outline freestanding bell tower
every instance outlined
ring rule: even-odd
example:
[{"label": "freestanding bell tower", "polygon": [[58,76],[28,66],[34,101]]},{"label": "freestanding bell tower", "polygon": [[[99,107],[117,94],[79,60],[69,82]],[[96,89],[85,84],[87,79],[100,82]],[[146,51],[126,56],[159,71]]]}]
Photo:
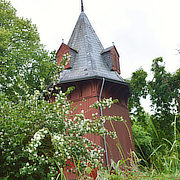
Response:
[{"label": "freestanding bell tower", "polygon": [[[75,90],[70,94],[69,99],[74,102],[74,105],[79,107],[75,113],[76,113],[82,109],[84,109],[86,118],[92,118],[92,114],[96,112],[100,115],[107,115],[122,116],[126,121],[126,125],[122,122],[113,122],[114,127],[117,133],[119,141],[119,147],[121,147],[121,154],[117,145],[117,141],[113,140],[108,137],[104,138],[92,135],[89,135],[88,138],[99,145],[107,149],[107,153],[104,157],[105,165],[107,165],[114,161],[116,162],[121,159],[127,159],[130,155],[131,150],[135,150],[134,149],[133,141],[128,109],[127,106],[128,98],[130,94],[129,84],[123,80],[123,79],[120,75],[121,73],[120,68],[119,57],[119,53],[114,45],[108,48],[104,49],[104,48],[95,32],[86,15],[84,12],[84,8],[82,0],[81,1],[81,12],[68,43],[68,44],[62,43],[60,47],[57,52],[57,64],[59,64],[61,60],[63,55],[67,53],[71,56],[69,61],[65,68],[62,72],[59,80],[59,84],[64,90],[71,86],[75,86]],[[93,110],[88,107],[101,98],[108,98],[119,99],[119,103],[114,104],[111,108],[101,111]],[[112,125],[107,121],[104,126],[108,129],[112,131]],[[81,101],[85,98],[85,102]],[[82,103],[82,106],[77,106]]]}]

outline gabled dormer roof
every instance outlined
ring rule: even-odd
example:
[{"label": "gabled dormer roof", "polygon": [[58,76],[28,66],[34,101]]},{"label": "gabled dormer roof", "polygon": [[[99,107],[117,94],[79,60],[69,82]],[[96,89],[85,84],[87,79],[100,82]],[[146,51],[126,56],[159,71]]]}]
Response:
[{"label": "gabled dormer roof", "polygon": [[105,49],[102,49],[104,50],[100,53],[102,54],[106,53],[110,51],[114,48],[117,53],[118,57],[120,57],[118,52],[115,46],[114,45],[109,47]]},{"label": "gabled dormer roof", "polygon": [[67,45],[71,48],[75,50],[77,53],[76,55],[73,63],[71,69],[65,69],[61,74],[60,79],[60,83],[64,83],[84,80],[89,79],[100,79],[104,78],[108,81],[112,81],[117,83],[126,84],[127,84],[120,75],[119,73],[109,68],[103,55],[102,52],[107,51],[108,50],[104,49],[90,22],[89,22],[88,18],[84,12],[82,11],[78,19],[72,34],[69,41]]}]

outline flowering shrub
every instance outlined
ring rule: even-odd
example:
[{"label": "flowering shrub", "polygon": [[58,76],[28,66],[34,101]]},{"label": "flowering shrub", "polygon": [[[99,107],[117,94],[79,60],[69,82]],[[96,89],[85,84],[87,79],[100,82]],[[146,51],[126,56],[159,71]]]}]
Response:
[{"label": "flowering shrub", "polygon": [[[57,177],[61,168],[66,168],[70,171],[75,173],[80,176],[85,175],[85,171],[88,165],[89,167],[94,168],[103,163],[102,158],[104,151],[101,147],[89,140],[83,135],[92,133],[101,136],[105,134],[110,135],[113,139],[117,136],[114,132],[110,132],[101,125],[108,119],[110,119],[122,121],[122,119],[117,117],[98,117],[97,113],[92,115],[93,119],[86,119],[83,111],[71,118],[72,111],[70,102],[67,99],[67,95],[74,89],[72,88],[68,89],[64,94],[61,89],[55,88],[60,93],[56,93],[54,103],[50,103],[44,99],[43,95],[39,91],[35,91],[34,95],[26,95],[26,97],[20,98],[19,103],[15,104],[6,99],[4,95],[0,94],[0,166],[1,164],[0,173],[0,177],[7,177],[11,179],[26,179],[30,178],[37,179]],[[104,100],[95,103],[91,108],[96,108],[101,105],[102,107],[109,106],[113,103],[112,99]],[[72,161],[75,167],[73,169],[70,167],[71,163]]]},{"label": "flowering shrub", "polygon": [[[86,138],[85,135],[90,134],[94,134],[100,136],[108,135],[113,138],[116,138],[116,132],[110,132],[101,125],[107,120],[113,120],[122,121],[122,117],[99,117],[97,113],[92,115],[92,119],[85,118],[85,113],[83,110],[78,114],[72,116],[71,103],[67,100],[67,96],[74,88],[69,88],[66,92],[62,92],[60,88],[56,86],[59,75],[55,75],[52,87],[48,90],[43,90],[43,95],[40,91],[36,90],[32,96],[28,92],[29,88],[23,80],[19,81],[18,87],[22,91],[14,92],[19,100],[15,103],[11,102],[4,94],[0,94],[0,177],[11,179],[44,179],[59,178],[62,168],[74,173],[81,178],[93,168],[102,167],[103,159],[104,149]],[[115,102],[110,98],[95,103],[89,108],[94,108],[98,109],[100,107],[103,109],[110,106]],[[58,68],[58,72],[62,71],[70,55],[66,54]],[[55,96],[55,102],[51,103],[44,98],[44,94],[48,100],[51,96]],[[43,83],[41,88],[44,89]]]},{"label": "flowering shrub", "polygon": [[104,109],[108,108],[106,107],[111,108],[112,104],[116,103],[117,102],[118,102],[117,98],[116,100],[112,100],[112,97],[108,98],[110,99],[105,99],[98,101],[89,107],[97,109],[100,107],[103,109]]},{"label": "flowering shrub", "polygon": [[[25,150],[27,145],[31,140],[35,133],[37,140],[39,137],[36,132],[43,128],[47,128],[54,132],[59,132],[64,128],[64,123],[61,117],[62,117],[55,109],[55,104],[56,104],[56,108],[61,106],[56,103],[50,104],[49,102],[45,101],[39,91],[36,91],[34,95],[23,97],[24,98],[19,97],[19,103],[17,104],[13,103],[7,99],[4,95],[0,94],[0,167],[1,165],[0,172],[1,177],[7,176],[11,179],[16,179],[20,177],[19,169],[24,166],[24,164],[30,163],[28,159],[29,153]],[[65,95],[61,97],[61,105],[63,105],[63,102],[66,97]],[[40,177],[36,175],[32,177]]]}]

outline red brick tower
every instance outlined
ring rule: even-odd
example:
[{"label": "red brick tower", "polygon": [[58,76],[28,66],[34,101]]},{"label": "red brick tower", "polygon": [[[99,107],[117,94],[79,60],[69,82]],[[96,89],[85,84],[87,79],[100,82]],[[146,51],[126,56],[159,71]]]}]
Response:
[{"label": "red brick tower", "polygon": [[[103,138],[92,135],[89,135],[88,138],[105,148],[107,147],[107,152],[105,155],[105,165],[110,164],[112,160],[116,162],[121,159],[127,159],[130,155],[131,150],[135,150],[134,149],[131,126],[129,117],[129,113],[127,107],[128,98],[130,95],[129,84],[123,80],[120,74],[119,54],[115,46],[112,46],[106,49],[104,49],[101,43],[87,17],[84,12],[83,3],[81,12],[74,29],[69,41],[67,45],[63,43],[61,45],[57,52],[57,64],[59,64],[64,54],[67,53],[71,55],[70,60],[62,72],[59,80],[59,84],[64,90],[71,86],[75,86],[75,90],[70,94],[69,99],[74,102],[74,105],[79,107],[75,113],[76,113],[82,109],[85,111],[86,118],[91,118],[93,113],[97,112],[99,115],[111,115],[122,116],[126,121],[126,125],[122,122],[114,122],[113,124],[119,138],[119,142],[113,140],[108,137]],[[89,106],[98,100],[102,98],[108,98],[119,99],[119,103],[115,104],[109,109],[101,111],[94,110],[90,110]],[[112,130],[112,127],[109,122],[105,122],[105,128]],[[85,102],[81,101],[86,98]],[[77,106],[82,103],[82,106]],[[119,151],[121,148],[121,154]]]}]

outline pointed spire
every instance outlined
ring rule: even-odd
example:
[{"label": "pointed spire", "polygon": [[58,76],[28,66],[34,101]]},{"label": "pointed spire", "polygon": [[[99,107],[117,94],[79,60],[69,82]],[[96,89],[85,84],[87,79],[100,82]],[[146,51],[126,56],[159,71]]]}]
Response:
[{"label": "pointed spire", "polygon": [[65,69],[62,73],[60,78],[60,82],[63,83],[70,82],[79,81],[87,79],[91,79],[95,78],[96,79],[100,78],[100,79],[104,78],[109,81],[114,82],[126,84],[125,82],[119,74],[114,71],[110,69],[109,65],[111,65],[111,59],[110,57],[106,63],[103,53],[109,52],[116,47],[111,47],[107,49],[104,49],[90,22],[88,18],[84,12],[83,0],[81,0],[81,12],[75,26],[71,36],[67,45],[70,49],[70,53],[71,57],[70,62],[70,68]]},{"label": "pointed spire", "polygon": [[81,12],[84,12],[84,9],[83,0],[81,0]]}]

